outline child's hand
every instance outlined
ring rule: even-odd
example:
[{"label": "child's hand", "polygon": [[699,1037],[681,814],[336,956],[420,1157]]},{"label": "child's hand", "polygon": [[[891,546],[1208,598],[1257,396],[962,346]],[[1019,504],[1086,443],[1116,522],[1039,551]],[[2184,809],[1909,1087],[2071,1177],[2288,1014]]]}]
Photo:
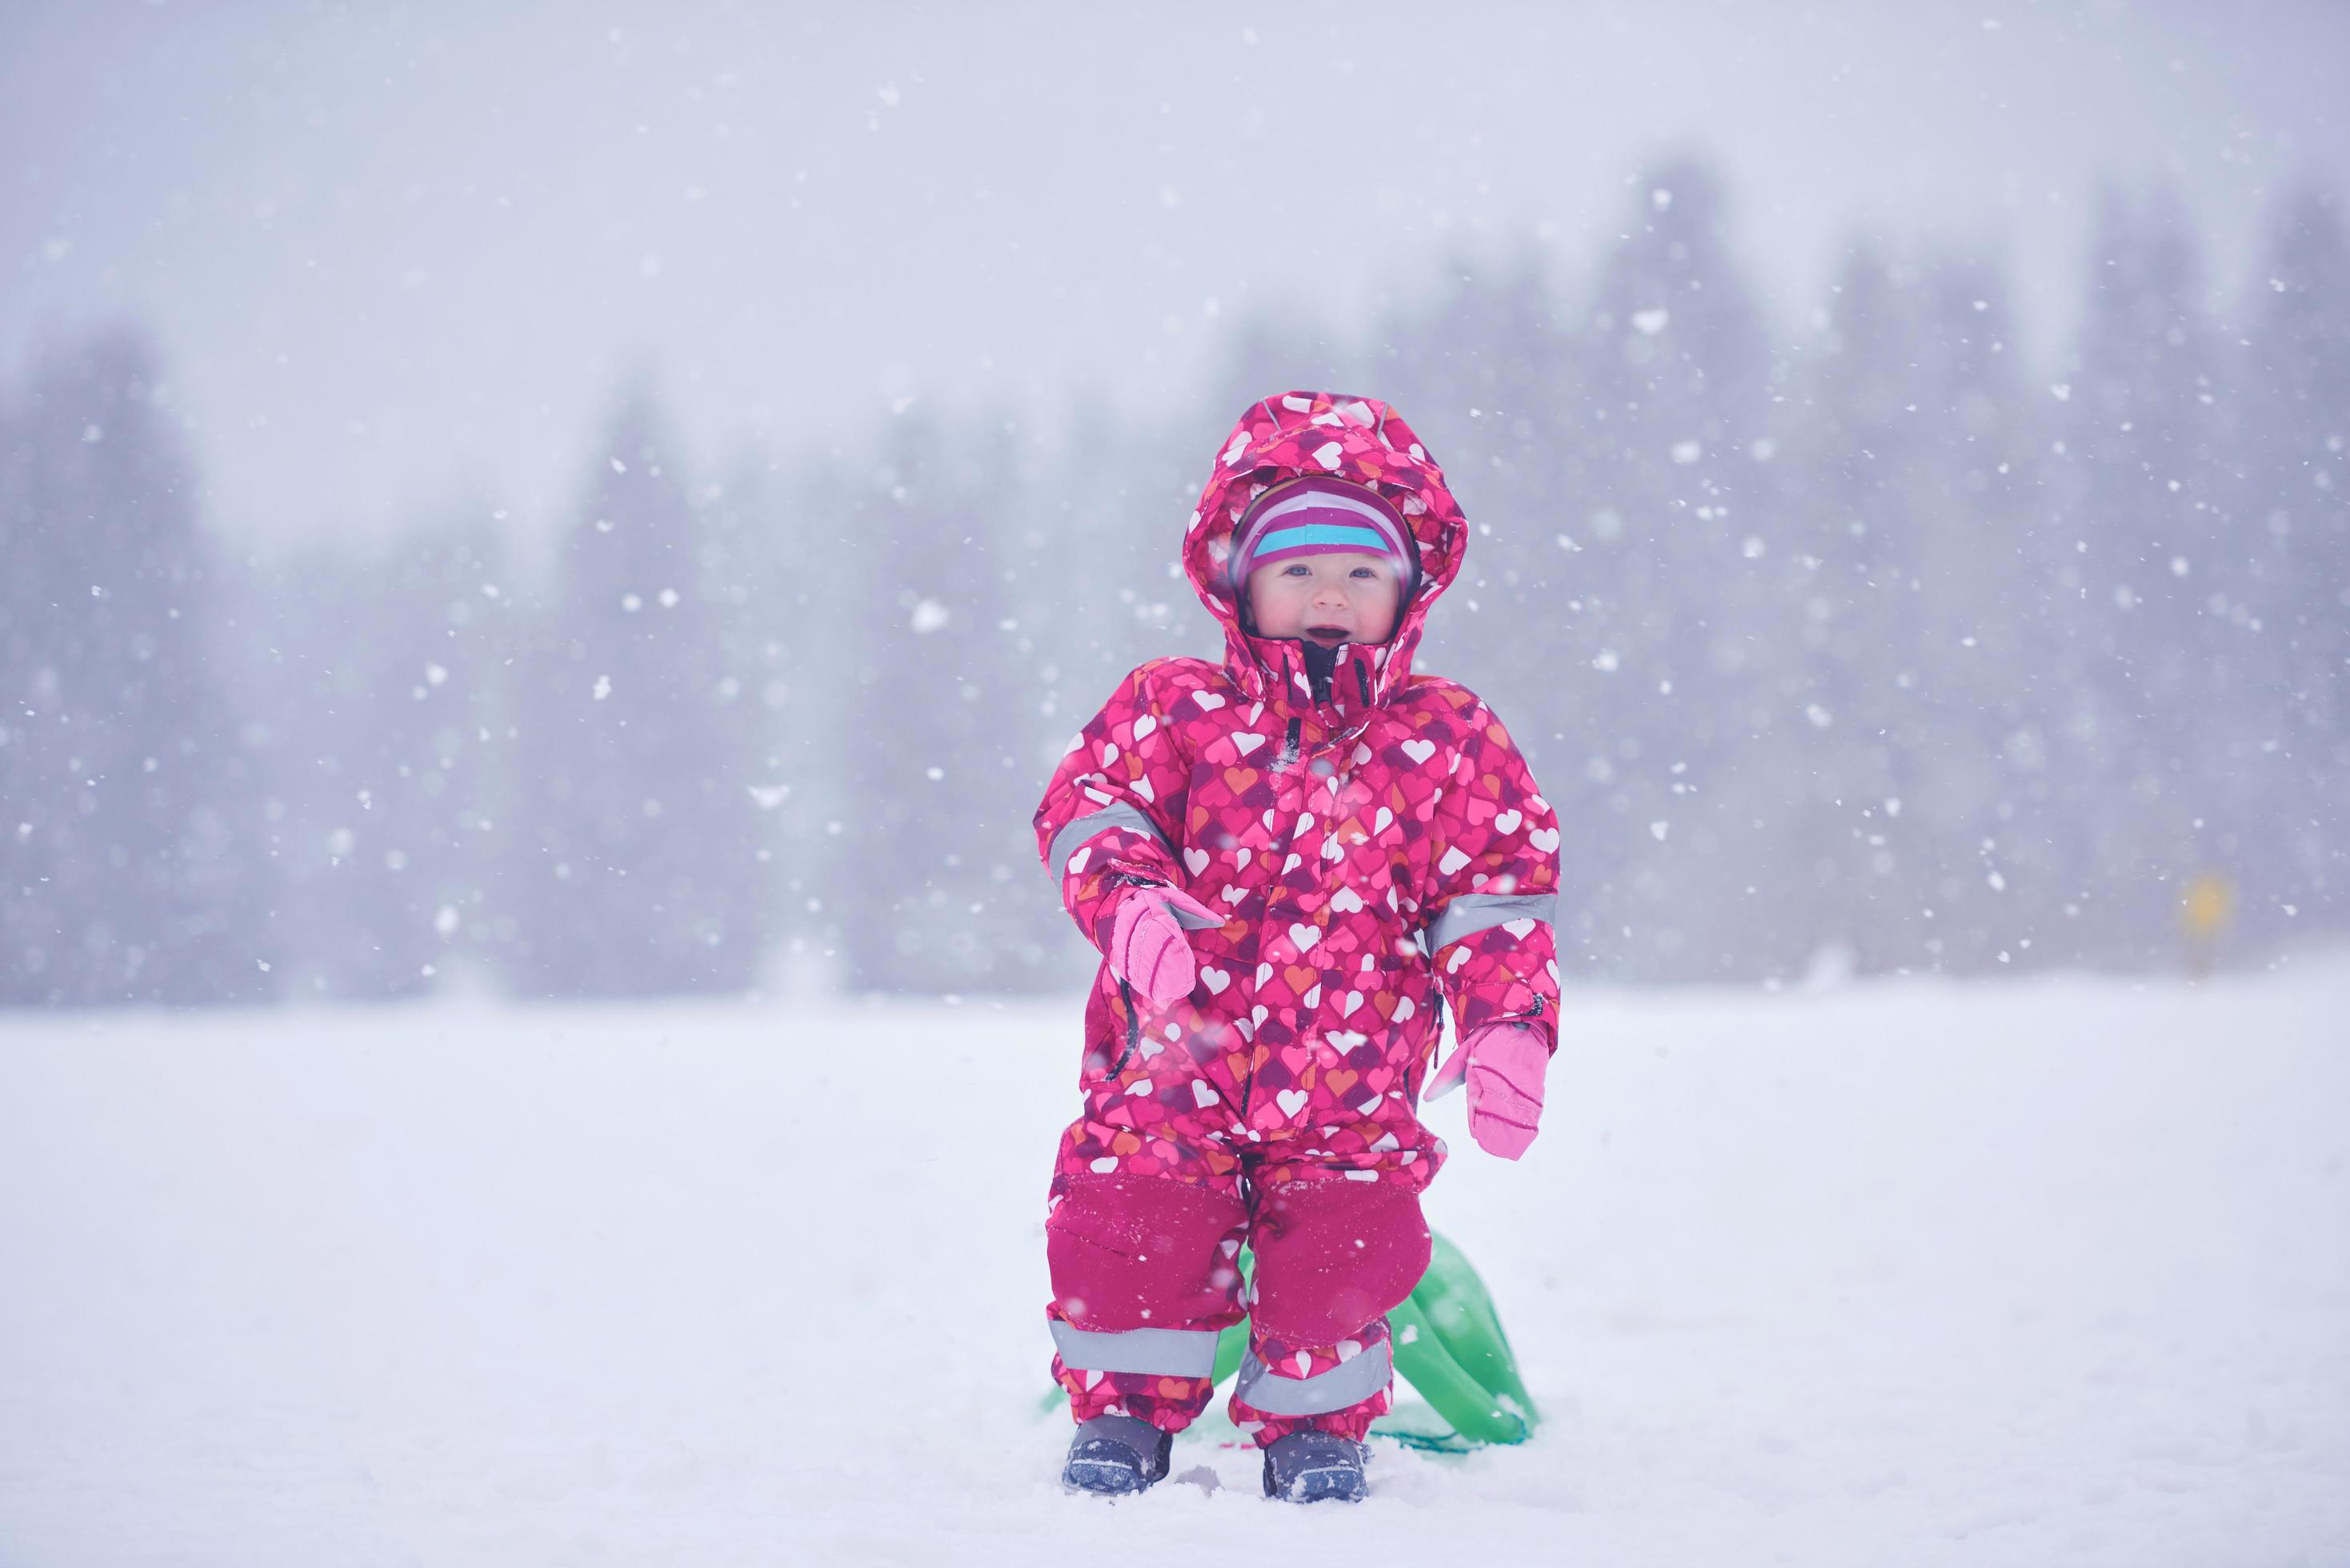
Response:
[{"label": "child's hand", "polygon": [[1156,1006],[1165,1007],[1190,995],[1196,980],[1196,965],[1179,913],[1207,928],[1222,927],[1223,918],[1197,900],[1172,888],[1154,886],[1136,888],[1118,903],[1103,951],[1112,970]]},{"label": "child's hand", "polygon": [[1520,1023],[1491,1023],[1475,1032],[1430,1079],[1422,1098],[1437,1099],[1467,1083],[1469,1126],[1473,1137],[1487,1152],[1510,1160],[1520,1158],[1536,1136],[1549,1052],[1538,1033]]}]

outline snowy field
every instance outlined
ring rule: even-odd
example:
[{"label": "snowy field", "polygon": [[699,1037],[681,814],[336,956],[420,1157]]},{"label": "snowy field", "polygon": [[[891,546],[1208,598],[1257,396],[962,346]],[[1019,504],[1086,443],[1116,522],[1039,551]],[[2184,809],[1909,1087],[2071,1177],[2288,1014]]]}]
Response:
[{"label": "snowy field", "polygon": [[1550,1423],[1533,1445],[1446,1460],[1380,1447],[1367,1505],[1290,1511],[1258,1497],[1252,1455],[1191,1438],[1176,1448],[1178,1483],[1115,1506],[1056,1490],[1065,1427],[1034,1413],[1046,1377],[1040,1200],[1053,1136],[1073,1105],[1075,1007],[438,1009],[196,1017],[20,1015],[0,1021],[0,1563],[11,1568],[161,1563],[213,1565],[1227,1562],[1691,1563],[2338,1566],[2350,1555],[2350,964],[2333,961],[2201,987],[2075,979],[1975,987],[1887,981],[1805,998],[1733,993],[1573,996],[1545,1132],[1522,1168],[1490,1161],[1467,1143],[1456,1099],[1433,1113],[1456,1148],[1429,1210],[1486,1273]]}]

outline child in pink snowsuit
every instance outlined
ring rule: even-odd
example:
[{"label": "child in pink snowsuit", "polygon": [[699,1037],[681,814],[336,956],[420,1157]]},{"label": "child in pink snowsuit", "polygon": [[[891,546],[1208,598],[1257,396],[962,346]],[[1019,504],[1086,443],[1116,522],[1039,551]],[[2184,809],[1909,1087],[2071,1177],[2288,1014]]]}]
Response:
[{"label": "child in pink snowsuit", "polygon": [[[1090,1490],[1135,1491],[1165,1473],[1168,1439],[1206,1407],[1217,1332],[1248,1315],[1252,1337],[1229,1411],[1267,1452],[1267,1491],[1291,1498],[1361,1496],[1361,1438],[1388,1405],[1392,1366],[1384,1314],[1414,1289],[1431,1254],[1419,1199],[1447,1151],[1415,1115],[1449,1004],[1462,1045],[1438,1075],[1443,1088],[1466,1078],[1471,1132],[1488,1150],[1514,1159],[1533,1138],[1558,1005],[1553,929],[1560,832],[1502,722],[1471,691],[1410,669],[1428,608],[1460,573],[1469,531],[1439,468],[1400,417],[1371,399],[1298,391],[1251,407],[1220,452],[1183,543],[1186,574],[1226,633],[1224,659],[1156,659],[1132,672],[1070,747],[1035,818],[1041,848],[1072,917],[1106,956],[1086,1010],[1082,1114],[1062,1136],[1047,1225],[1055,1374],[1081,1426],[1065,1480]],[[1248,1300],[1235,1259],[1244,1244],[1255,1257]]]}]

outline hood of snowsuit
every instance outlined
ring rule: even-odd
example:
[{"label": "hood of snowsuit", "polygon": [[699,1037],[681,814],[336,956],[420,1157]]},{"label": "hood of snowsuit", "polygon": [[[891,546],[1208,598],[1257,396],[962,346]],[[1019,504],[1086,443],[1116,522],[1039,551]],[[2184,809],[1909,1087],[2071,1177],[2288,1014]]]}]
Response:
[{"label": "hood of snowsuit", "polygon": [[1459,576],[1469,530],[1440,469],[1404,419],[1378,400],[1322,391],[1292,391],[1251,404],[1225,441],[1188,526],[1182,548],[1183,567],[1200,597],[1225,631],[1227,670],[1246,692],[1261,700],[1275,681],[1305,680],[1293,643],[1284,648],[1249,634],[1241,621],[1239,591],[1229,574],[1236,525],[1252,503],[1272,487],[1303,476],[1333,477],[1376,491],[1402,514],[1418,552],[1419,571],[1393,635],[1384,644],[1344,649],[1340,660],[1357,665],[1373,707],[1407,681],[1429,608]]}]

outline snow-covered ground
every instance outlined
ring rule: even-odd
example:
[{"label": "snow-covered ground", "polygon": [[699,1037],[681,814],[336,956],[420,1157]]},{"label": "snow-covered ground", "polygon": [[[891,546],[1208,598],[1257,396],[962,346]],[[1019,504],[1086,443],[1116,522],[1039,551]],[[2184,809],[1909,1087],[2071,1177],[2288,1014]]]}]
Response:
[{"label": "snow-covered ground", "polygon": [[1074,1075],[1075,1009],[632,1007],[0,1019],[0,1564],[26,1565],[1220,1562],[1243,1551],[1287,1561],[1738,1564],[2345,1564],[2350,1548],[2350,964],[2195,986],[2075,979],[1967,988],[1915,981],[1824,994],[1577,995],[1544,1135],[1522,1167],[1487,1160],[1460,1134],[1457,1099],[1434,1110],[1456,1151],[1429,1205],[1491,1282],[1549,1423],[1533,1445],[1444,1460],[1382,1447],[1364,1507],[1285,1510],[1257,1497],[1251,1455],[1193,1438],[1177,1447],[1178,1483],[1122,1505],[1062,1496],[1054,1482],[1066,1429],[1035,1414],[1045,1376],[1040,1192]]}]

